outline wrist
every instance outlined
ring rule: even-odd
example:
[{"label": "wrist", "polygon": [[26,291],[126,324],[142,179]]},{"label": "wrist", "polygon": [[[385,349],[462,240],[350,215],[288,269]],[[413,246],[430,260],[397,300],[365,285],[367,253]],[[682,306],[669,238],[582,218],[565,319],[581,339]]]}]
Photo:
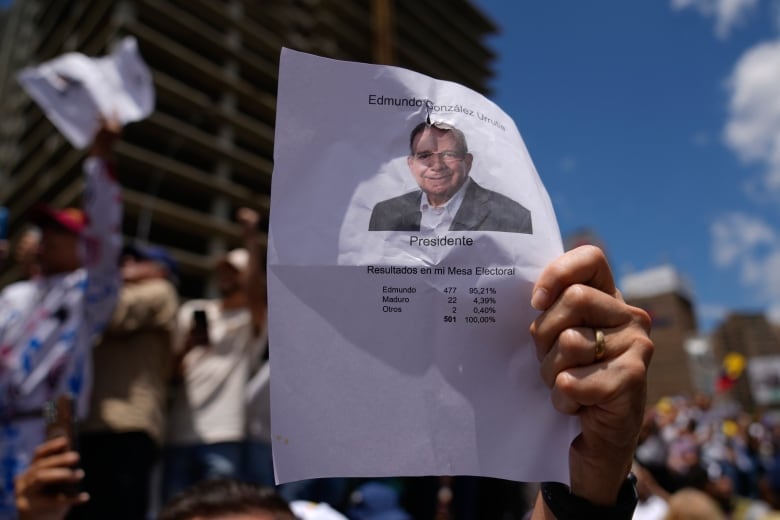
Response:
[{"label": "wrist", "polygon": [[621,465],[617,467],[608,467],[604,462],[605,458],[600,465],[571,465],[571,493],[596,504],[605,505],[614,504],[630,470],[630,465]]},{"label": "wrist", "polygon": [[630,475],[623,480],[613,502],[607,505],[594,503],[576,494],[563,484],[551,482],[541,483],[541,494],[545,507],[558,520],[584,520],[597,518],[603,520],[631,520],[638,500],[634,476]]},{"label": "wrist", "polygon": [[[595,504],[608,505],[613,504],[617,498],[619,492],[631,470],[633,460],[634,444],[629,444],[625,446],[609,445],[596,445],[592,442],[587,443],[581,435],[571,446],[569,459],[570,469],[571,492]],[[589,457],[584,453],[592,454]]]}]

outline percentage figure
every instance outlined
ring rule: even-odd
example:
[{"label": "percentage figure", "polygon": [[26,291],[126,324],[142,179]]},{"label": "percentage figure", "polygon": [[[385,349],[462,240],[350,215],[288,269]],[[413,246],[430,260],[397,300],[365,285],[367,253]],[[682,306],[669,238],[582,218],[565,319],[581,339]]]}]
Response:
[{"label": "percentage figure", "polygon": [[496,288],[492,287],[484,287],[480,288],[469,288],[469,294],[476,295],[494,295],[497,293]]},{"label": "percentage figure", "polygon": [[492,324],[496,323],[496,318],[493,316],[467,316],[465,319],[467,323],[474,324]]}]

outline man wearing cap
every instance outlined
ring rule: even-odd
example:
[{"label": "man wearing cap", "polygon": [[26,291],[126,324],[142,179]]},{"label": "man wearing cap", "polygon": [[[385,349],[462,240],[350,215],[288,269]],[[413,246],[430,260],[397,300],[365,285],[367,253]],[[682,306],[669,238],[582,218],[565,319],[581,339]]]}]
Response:
[{"label": "man wearing cap", "polygon": [[43,441],[45,428],[42,411],[46,403],[66,394],[74,397],[75,415],[80,418],[86,414],[90,384],[91,346],[110,318],[119,288],[118,258],[120,246],[121,206],[120,192],[109,158],[112,147],[119,134],[119,126],[112,123],[104,125],[94,140],[89,158],[84,163],[86,186],[83,209],[58,210],[43,206],[36,211],[34,219],[41,231],[38,259],[40,274],[29,280],[10,285],[0,293],[0,518],[14,518],[13,493],[13,478],[25,468],[31,459],[33,448]]},{"label": "man wearing cap", "polygon": [[218,260],[215,270],[219,299],[195,300],[184,303],[179,311],[175,343],[178,353],[174,365],[175,384],[168,419],[167,442],[164,459],[163,494],[166,499],[204,478],[240,477],[243,441],[246,434],[245,391],[251,368],[263,354],[265,343],[266,298],[261,245],[256,225],[257,213],[244,207],[239,212],[239,220],[244,229],[246,247],[232,250]]},{"label": "man wearing cap", "polygon": [[156,246],[130,245],[122,250],[121,270],[123,282],[116,307],[103,337],[93,351],[94,381],[89,415],[80,429],[79,450],[81,454],[81,466],[85,472],[84,487],[91,497],[90,501],[76,508],[69,519],[144,519],[148,510],[151,472],[157,460],[163,437],[165,406],[172,359],[172,336],[179,299],[174,284],[177,270],[175,262],[165,250]]}]

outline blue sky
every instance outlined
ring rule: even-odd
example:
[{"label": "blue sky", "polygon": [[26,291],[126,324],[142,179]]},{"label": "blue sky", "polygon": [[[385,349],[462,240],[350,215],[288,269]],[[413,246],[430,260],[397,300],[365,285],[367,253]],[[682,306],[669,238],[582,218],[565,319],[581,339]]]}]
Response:
[{"label": "blue sky", "polygon": [[493,99],[514,118],[554,203],[563,235],[587,226],[603,239],[617,277],[665,264],[672,265],[693,284],[700,327],[708,332],[729,311],[765,311],[780,322],[780,29],[780,0],[679,0],[574,2],[561,0],[527,1],[477,0],[477,4],[503,28],[501,34],[490,42],[499,55]]}]

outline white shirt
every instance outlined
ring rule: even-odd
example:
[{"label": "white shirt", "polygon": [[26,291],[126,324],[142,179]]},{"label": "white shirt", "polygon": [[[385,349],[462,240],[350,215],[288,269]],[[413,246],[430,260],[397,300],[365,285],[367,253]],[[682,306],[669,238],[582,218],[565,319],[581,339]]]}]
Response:
[{"label": "white shirt", "polygon": [[668,505],[666,501],[655,495],[651,495],[647,500],[638,502],[633,515],[632,520],[663,520],[666,516],[668,509]]},{"label": "white shirt", "polygon": [[427,195],[423,192],[420,203],[421,218],[420,225],[420,232],[427,231],[437,233],[448,231],[463,201],[467,187],[472,179],[468,178],[453,196],[443,206],[434,207],[429,203]]},{"label": "white shirt", "polygon": [[265,335],[255,335],[251,315],[248,308],[224,310],[218,300],[192,300],[183,304],[179,312],[177,331],[180,346],[186,333],[190,330],[193,311],[197,309],[205,310],[207,316],[210,345],[196,346],[184,357],[184,383],[173,392],[173,400],[169,415],[167,438],[169,443],[180,445],[210,444],[220,442],[239,441],[245,438],[246,412],[246,388],[251,368],[265,345]]}]

